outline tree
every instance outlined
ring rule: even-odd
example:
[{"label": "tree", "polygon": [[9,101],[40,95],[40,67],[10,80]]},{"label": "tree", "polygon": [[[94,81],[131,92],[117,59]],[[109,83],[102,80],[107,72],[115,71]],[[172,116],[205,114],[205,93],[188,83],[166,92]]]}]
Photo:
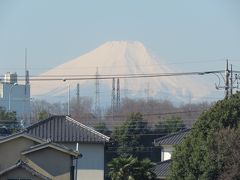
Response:
[{"label": "tree", "polygon": [[110,176],[112,180],[153,180],[157,177],[156,176],[153,171],[153,168],[155,164],[150,161],[149,159],[145,159],[141,161],[138,160],[138,159],[131,156],[127,157],[119,156],[121,157],[115,158],[108,164],[109,172],[109,176]]},{"label": "tree", "polygon": [[94,128],[95,130],[101,133],[106,135],[110,135],[111,133],[111,132],[108,128],[104,122],[99,122],[101,123],[96,124]]},{"label": "tree", "polygon": [[0,125],[1,125],[3,129],[0,131],[6,131],[8,133],[13,133],[18,131],[22,128],[20,124],[17,120],[16,112],[12,112],[4,111],[6,110],[1,107],[0,108]]},{"label": "tree", "polygon": [[220,156],[220,150],[214,151],[214,156],[211,152],[212,145],[217,143],[215,136],[220,130],[228,128],[232,129],[236,129],[239,125],[240,119],[240,93],[237,93],[228,99],[226,99],[219,101],[212,107],[207,111],[202,114],[193,126],[191,132],[182,143],[175,148],[175,152],[173,154],[173,160],[170,173],[170,179],[218,179],[224,166],[224,158]]},{"label": "tree", "polygon": [[152,162],[148,159],[143,159],[143,160],[138,162],[139,166],[137,166],[138,168],[137,167],[136,178],[134,179],[139,180],[152,180],[156,179],[156,175],[153,170],[153,166],[154,168],[156,164]]},{"label": "tree", "polygon": [[37,120],[40,121],[44,120],[50,117],[50,114],[46,111],[44,110],[40,112],[37,114]]},{"label": "tree", "polygon": [[143,148],[143,145],[141,141],[141,137],[146,133],[147,133],[147,122],[144,121],[141,113],[132,113],[125,122],[122,126],[116,128],[113,133],[113,137],[117,142],[118,146],[117,150],[119,154],[132,155],[136,156],[137,153],[142,146]]},{"label": "tree", "polygon": [[222,180],[226,180],[239,179],[240,175],[240,170],[239,172],[240,166],[240,128],[234,129],[227,128],[221,130],[217,133],[215,134],[214,139],[216,143],[212,144],[212,146],[210,146],[210,157],[212,157],[216,156],[216,152],[218,152],[217,155],[218,155],[219,163],[221,163],[221,170],[219,175],[219,179]]},{"label": "tree", "polygon": [[[68,104],[66,103],[60,102],[50,103],[44,100],[39,100],[37,99],[32,102],[31,103],[31,110],[32,118],[31,120],[33,124],[37,121],[35,120],[39,120],[39,116],[43,115],[43,119],[47,114],[62,115],[66,115],[67,113]],[[95,120],[92,115],[91,110],[92,102],[90,98],[85,97],[81,97],[78,99],[74,97],[75,98],[71,98],[70,105],[70,116],[77,120],[84,123],[88,123],[91,120]],[[41,116],[40,119],[42,119]]]},{"label": "tree", "polygon": [[185,128],[185,126],[182,120],[179,116],[168,116],[164,118],[155,125],[155,133],[162,135],[165,135],[176,132]]},{"label": "tree", "polygon": [[16,116],[16,112],[9,112],[5,111],[1,106],[0,109],[0,120],[15,121],[17,120]]}]

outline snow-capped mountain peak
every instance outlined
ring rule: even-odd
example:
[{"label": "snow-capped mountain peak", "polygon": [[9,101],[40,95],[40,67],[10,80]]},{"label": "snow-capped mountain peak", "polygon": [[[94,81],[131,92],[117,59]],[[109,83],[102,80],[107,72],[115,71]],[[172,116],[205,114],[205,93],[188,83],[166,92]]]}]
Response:
[{"label": "snow-capped mountain peak", "polygon": [[[163,64],[161,60],[153,58],[143,44],[137,41],[110,41],[112,42],[107,42],[90,52],[76,58],[58,66],[40,75],[46,78],[54,76],[66,78],[67,77],[86,77],[90,76],[93,78],[97,70],[99,75],[99,76],[104,75],[110,76],[117,75],[147,74],[172,73],[176,72]],[[200,98],[207,95],[209,91],[207,87],[194,79],[190,77],[178,76],[172,76],[170,77],[134,78],[120,78],[120,85],[121,91],[126,90],[132,94],[137,94],[141,91],[148,91],[148,96],[157,96],[162,95],[174,98],[174,96],[188,96]],[[65,84],[60,81],[52,81],[35,81],[31,82],[33,95],[39,95],[48,93],[57,89],[60,91]],[[95,81],[86,79],[87,80],[69,80],[68,82],[73,88],[78,83],[82,86],[86,86],[92,83],[92,88],[94,87]],[[100,80],[101,87],[108,87],[111,91],[112,83],[112,79],[107,80]],[[89,94],[91,97],[93,94]]]}]

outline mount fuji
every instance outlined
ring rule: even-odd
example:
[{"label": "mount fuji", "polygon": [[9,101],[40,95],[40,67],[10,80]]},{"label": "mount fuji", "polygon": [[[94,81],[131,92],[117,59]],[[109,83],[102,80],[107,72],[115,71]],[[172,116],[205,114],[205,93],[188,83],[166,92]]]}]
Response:
[{"label": "mount fuji", "polygon": [[[64,95],[67,91],[67,84],[71,89],[71,93],[79,82],[81,95],[94,97],[96,90],[96,82],[95,78],[97,73],[99,77],[111,77],[98,80],[101,97],[105,96],[111,98],[112,81],[111,76],[120,76],[145,75],[154,74],[175,73],[176,71],[166,66],[162,60],[153,57],[140,41],[112,41],[106,43],[91,51],[85,54],[58,66],[40,75],[36,78],[45,80],[33,81],[31,83],[31,91],[32,95],[39,98],[52,96],[59,97]],[[211,93],[207,83],[198,81],[197,77],[189,76],[166,76],[162,77],[149,77],[127,78],[120,78],[120,85],[121,97],[125,96],[146,97],[159,98],[171,100],[179,99],[180,100],[187,99],[198,100],[206,96]],[[66,80],[65,83],[61,80]]]}]

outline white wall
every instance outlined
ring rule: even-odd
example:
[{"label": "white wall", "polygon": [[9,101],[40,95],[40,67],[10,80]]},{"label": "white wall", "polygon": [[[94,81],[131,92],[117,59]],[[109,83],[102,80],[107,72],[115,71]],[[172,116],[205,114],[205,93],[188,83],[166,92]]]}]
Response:
[{"label": "white wall", "polygon": [[[79,150],[82,155],[83,155],[81,159],[78,159],[78,170],[77,174],[78,180],[104,180],[104,145],[102,144],[79,144]],[[64,144],[64,145],[75,149],[76,144]]]},{"label": "white wall", "polygon": [[165,161],[171,159],[171,156],[174,149],[172,146],[164,146],[163,148],[162,146],[161,153],[161,161]]}]

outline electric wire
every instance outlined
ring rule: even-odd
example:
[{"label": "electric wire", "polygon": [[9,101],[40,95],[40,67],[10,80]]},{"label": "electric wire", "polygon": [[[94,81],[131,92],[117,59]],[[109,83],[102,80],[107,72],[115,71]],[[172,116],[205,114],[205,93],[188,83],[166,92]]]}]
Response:
[{"label": "electric wire", "polygon": [[[29,77],[30,81],[51,81],[76,80],[90,80],[103,79],[122,78],[142,78],[161,77],[182,76],[197,75],[204,75],[218,73],[223,73],[226,71],[222,70],[219,70],[215,71],[209,71],[195,72],[191,72],[173,73],[158,73],[146,74],[142,73],[138,74],[115,74],[111,75],[107,74],[103,75],[98,74],[100,75],[97,78],[96,75],[81,75],[83,74],[75,75],[69,75],[71,74],[65,75],[53,75],[41,76],[43,75],[35,76],[31,76]],[[23,81],[25,80],[24,76],[20,76],[18,77],[22,77],[18,79],[21,81]]]}]

